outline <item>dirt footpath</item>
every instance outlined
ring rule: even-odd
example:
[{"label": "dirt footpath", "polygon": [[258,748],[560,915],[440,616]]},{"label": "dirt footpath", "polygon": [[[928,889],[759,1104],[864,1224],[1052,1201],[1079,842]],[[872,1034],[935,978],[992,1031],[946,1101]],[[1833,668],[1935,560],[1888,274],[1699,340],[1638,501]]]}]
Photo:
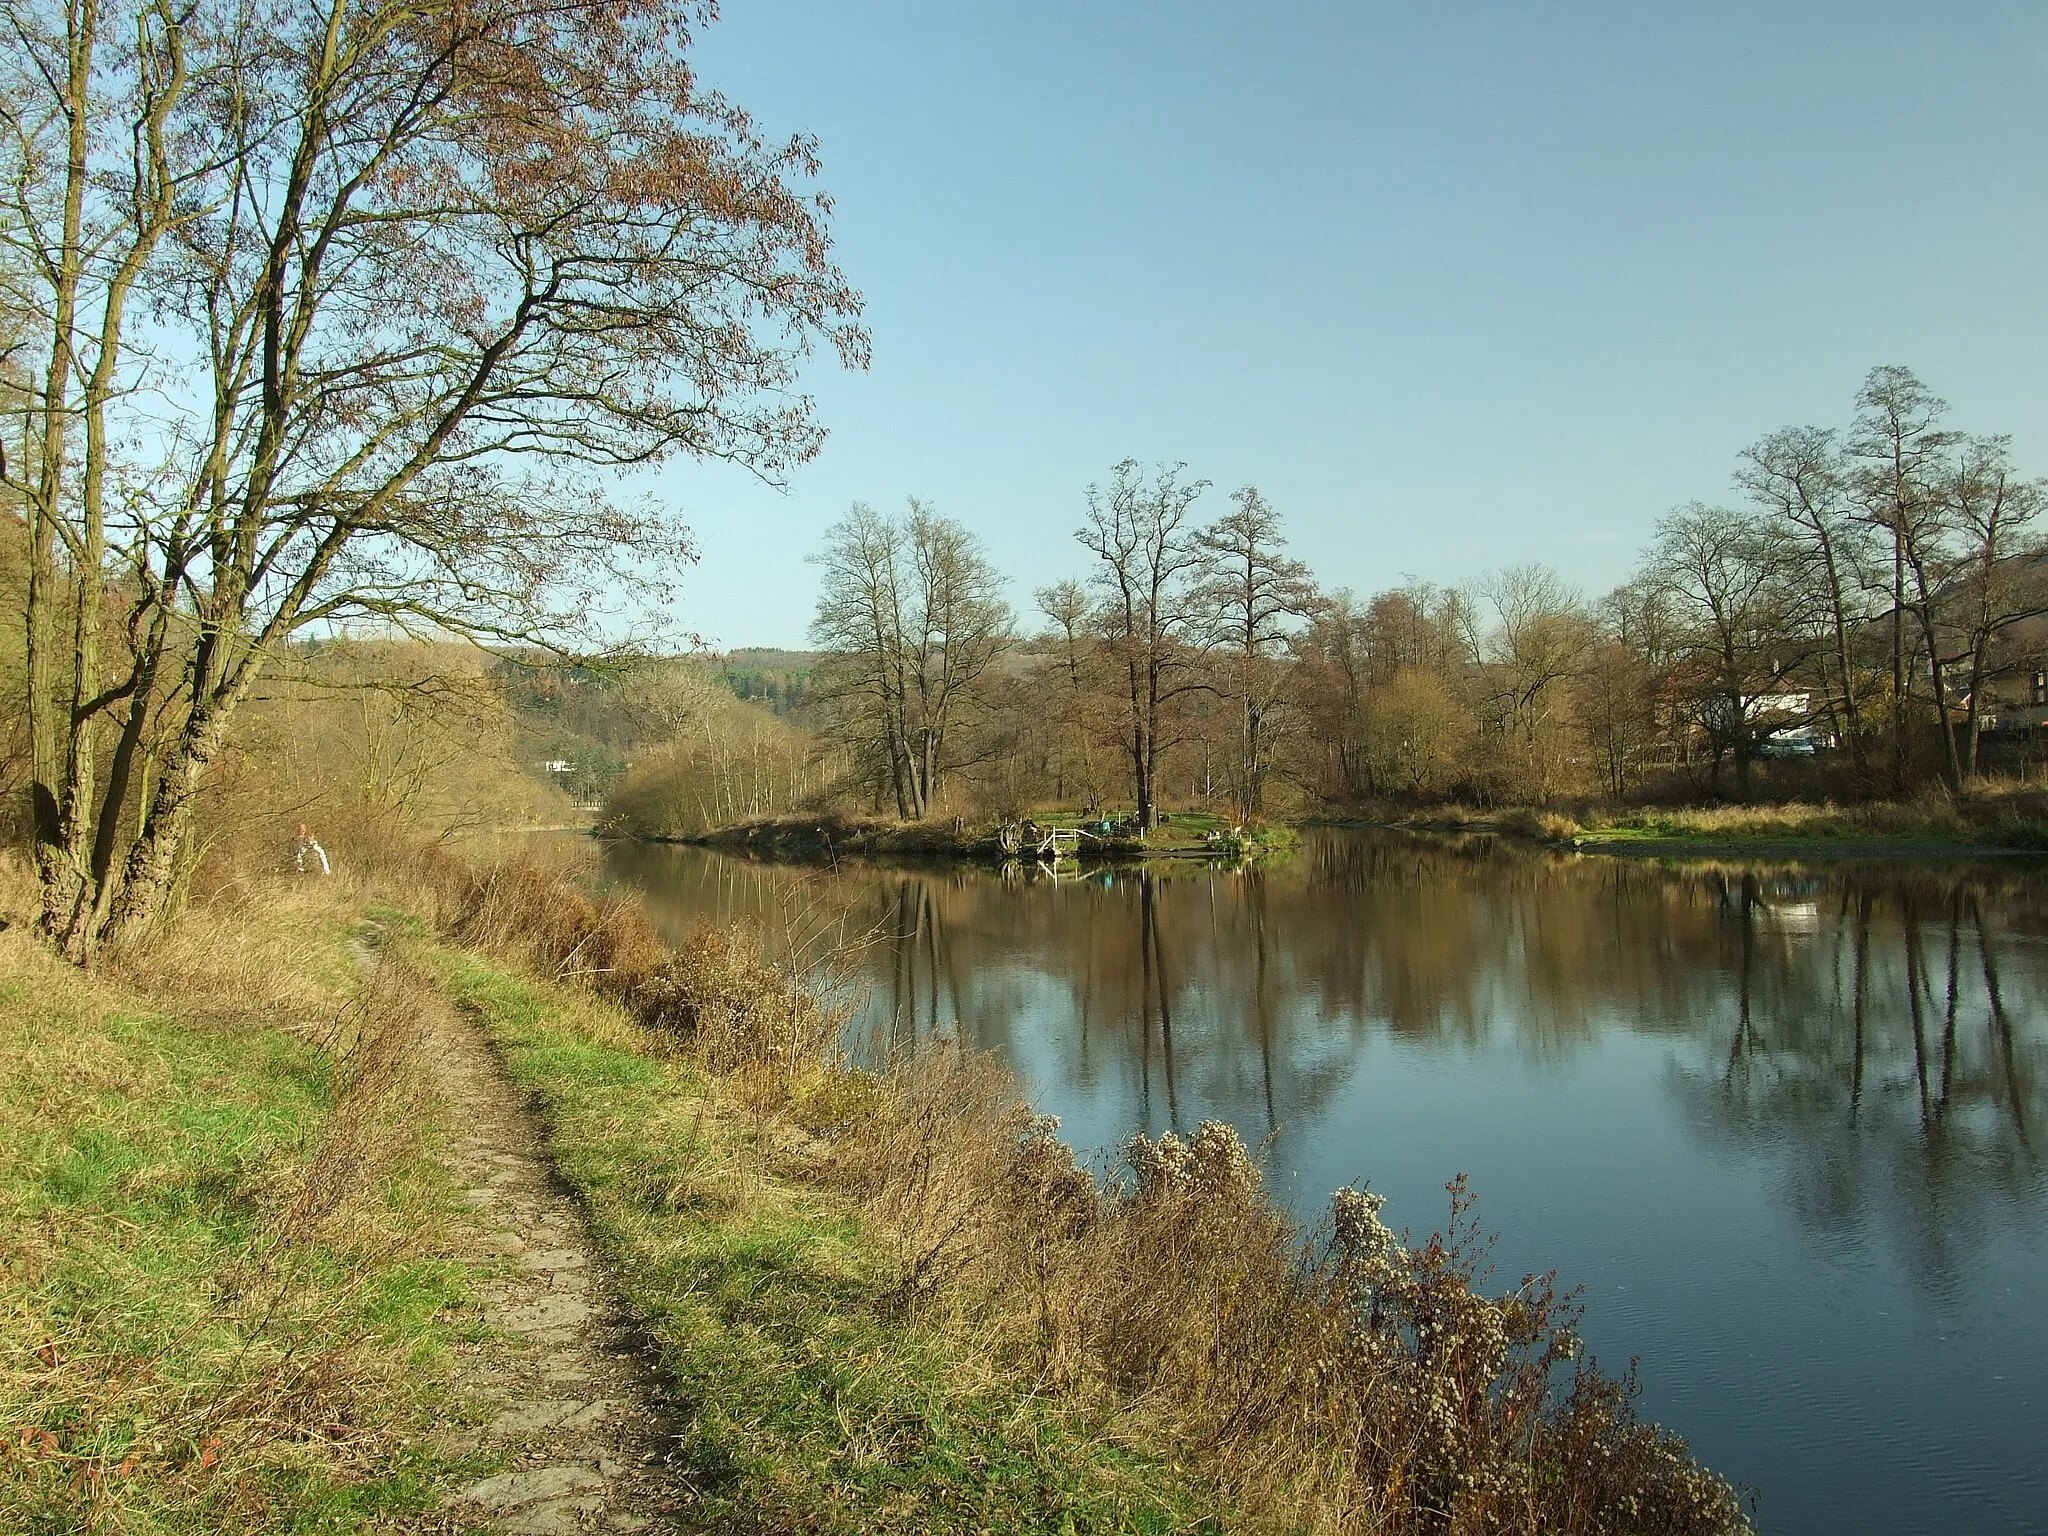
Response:
[{"label": "dirt footpath", "polygon": [[513,1271],[485,1292],[489,1324],[500,1337],[468,1354],[461,1371],[463,1396],[492,1405],[488,1423],[444,1431],[443,1444],[449,1450],[493,1449],[510,1455],[511,1469],[460,1490],[447,1503],[450,1516],[524,1536],[579,1532],[664,1532],[678,1529],[684,1491],[667,1460],[675,1436],[659,1410],[645,1326],[607,1284],[581,1209],[562,1187],[545,1158],[538,1130],[476,1025],[443,1007],[423,1009],[427,1068],[449,1104],[454,1165],[482,1219],[488,1245],[511,1260]]}]

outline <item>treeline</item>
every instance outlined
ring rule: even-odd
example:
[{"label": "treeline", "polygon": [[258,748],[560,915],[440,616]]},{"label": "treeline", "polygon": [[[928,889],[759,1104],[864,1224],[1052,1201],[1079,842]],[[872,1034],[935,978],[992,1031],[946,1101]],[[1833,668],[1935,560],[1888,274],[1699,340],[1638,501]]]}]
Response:
[{"label": "treeline", "polygon": [[1789,426],[1741,450],[1729,504],[1688,503],[1662,517],[1630,581],[1595,599],[1543,565],[1510,566],[1461,589],[1414,581],[1366,597],[1326,589],[1289,553],[1281,514],[1251,485],[1208,518],[1210,482],[1127,460],[1085,495],[1076,575],[1035,592],[1036,614],[1022,623],[1004,600],[1005,582],[968,528],[914,498],[897,518],[859,504],[826,533],[813,640],[826,654],[811,687],[823,731],[847,755],[849,796],[906,818],[1057,803],[1132,806],[1147,827],[1172,803],[1226,803],[1246,822],[1302,802],[1547,802],[1564,797],[1749,796],[1766,757],[1774,786],[1851,797],[1904,793],[1936,781],[1956,791],[1998,761],[1990,738],[2026,745],[2048,710],[2048,572],[2041,527],[2045,485],[2014,470],[2009,438],[1956,431],[1939,399],[1907,368],[1881,366],[1866,377],[1845,427]]}]

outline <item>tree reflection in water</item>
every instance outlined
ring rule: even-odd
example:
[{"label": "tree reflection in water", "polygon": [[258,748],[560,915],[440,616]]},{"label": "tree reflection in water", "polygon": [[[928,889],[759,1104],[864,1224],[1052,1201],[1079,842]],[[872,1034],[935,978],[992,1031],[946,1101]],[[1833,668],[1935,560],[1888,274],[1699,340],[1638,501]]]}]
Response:
[{"label": "tree reflection in water", "polygon": [[1274,1185],[1317,1215],[1336,1183],[1369,1175],[1408,1221],[1429,1221],[1442,1179],[1470,1170],[1515,1264],[1593,1283],[1595,1347],[1647,1360],[1653,1413],[1669,1408],[1711,1463],[1764,1485],[1767,1530],[1943,1529],[1955,1488],[1969,1491],[1973,1529],[2034,1530],[2048,1497],[2031,1383],[2048,1374],[2048,1181],[2035,1148],[2048,1055],[2048,880],[2031,863],[1683,866],[1544,853],[1483,838],[1433,839],[1334,831],[1309,835],[1300,860],[1265,872],[1183,866],[1067,877],[940,868],[797,871],[686,849],[612,847],[605,863],[677,937],[702,920],[754,919],[864,937],[868,997],[848,1045],[873,1060],[938,1034],[1004,1053],[1083,1147],[1226,1118],[1252,1143],[1271,1136]]},{"label": "tree reflection in water", "polygon": [[853,1045],[871,1056],[944,1034],[1024,1059],[1050,1098],[1068,1088],[1107,1089],[1130,1105],[1130,1130],[1184,1129],[1210,1115],[1267,1135],[1313,1121],[1357,1069],[1362,1048],[1375,1035],[1441,1049],[1512,1049],[1544,1061],[1588,1048],[1603,1030],[1727,1041],[1712,1072],[1682,1057],[1682,1094],[1718,1136],[1804,1139],[1814,1177],[1798,1201],[1814,1220],[1834,1221],[1859,1198],[1850,1158],[1896,1173],[1917,1159],[1926,1212],[1988,1178],[2015,1191],[2038,1174],[2028,1128],[2041,1114],[2042,929],[2048,925],[2048,887],[2028,868],[1991,865],[1658,868],[1642,862],[1546,855],[1496,842],[1330,833],[1312,836],[1304,859],[1276,870],[1123,870],[1055,881],[1043,873],[859,867],[809,873],[679,849],[613,847],[610,873],[639,887],[669,931],[740,916],[775,924],[787,883],[804,879],[839,910],[838,932],[879,935],[867,963],[871,991]]},{"label": "tree reflection in water", "polygon": [[[2042,1050],[2038,944],[1987,916],[1987,905],[2013,907],[2021,922],[2038,920],[2041,892],[2032,880],[1990,870],[1894,868],[1829,877],[1713,874],[1717,909],[1735,933],[1737,1015],[1724,1070],[1715,1078],[1687,1071],[1686,1088],[1708,1127],[1736,1144],[1795,1136],[1804,1176],[1784,1193],[1812,1226],[1845,1231],[1879,1224],[1897,1231],[1924,1282],[1944,1286],[1973,1255],[1955,1251],[1952,1233],[1979,1233],[1998,1208],[2024,1211],[2042,1178],[2028,1123],[2038,1116]],[[1824,965],[1802,944],[1785,942],[1827,898],[1834,912]],[[2009,963],[2017,965],[2035,1035],[2023,1048],[2007,999]]]}]

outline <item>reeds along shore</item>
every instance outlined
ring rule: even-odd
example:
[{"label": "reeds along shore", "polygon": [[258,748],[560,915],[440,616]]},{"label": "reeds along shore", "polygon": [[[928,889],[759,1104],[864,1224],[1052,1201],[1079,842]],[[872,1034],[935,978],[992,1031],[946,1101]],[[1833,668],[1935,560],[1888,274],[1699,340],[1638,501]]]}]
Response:
[{"label": "reeds along shore", "polygon": [[956,1317],[999,1369],[1028,1376],[1045,1390],[1118,1413],[1134,1433],[1185,1450],[1257,1527],[1385,1532],[1716,1533],[1749,1529],[1740,1499],[1673,1434],[1635,1418],[1633,1376],[1610,1377],[1583,1355],[1573,1303],[1548,1276],[1493,1289],[1471,1192],[1455,1182],[1446,1227],[1415,1245],[1392,1232],[1368,1189],[1340,1191],[1322,1228],[1309,1233],[1267,1195],[1257,1163],[1230,1127],[1210,1123],[1190,1137],[1133,1138],[1107,1180],[1086,1171],[995,1061],[941,1046],[868,1073],[844,1064],[835,1046],[842,1018],[813,985],[819,957],[767,957],[747,931],[707,932],[672,952],[631,902],[592,899],[563,874],[521,857],[474,870],[436,855],[428,880],[446,934],[612,998],[667,1049],[682,1050],[798,1138],[806,1177],[849,1193],[896,1253],[896,1291],[905,1313]]}]

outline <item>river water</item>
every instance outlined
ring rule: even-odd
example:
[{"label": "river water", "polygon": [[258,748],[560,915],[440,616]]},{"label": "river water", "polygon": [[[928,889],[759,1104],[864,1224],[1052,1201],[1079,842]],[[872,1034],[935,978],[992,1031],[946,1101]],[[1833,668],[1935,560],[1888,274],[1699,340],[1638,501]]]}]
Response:
[{"label": "river water", "polygon": [[2048,1532],[2048,868],[2029,863],[1684,866],[1548,854],[1496,842],[1319,829],[1296,861],[1274,870],[1004,876],[974,869],[797,869],[684,848],[613,845],[603,855],[608,879],[637,889],[667,933],[740,917],[806,935],[829,929],[868,936],[860,1050],[946,1033],[1006,1056],[1078,1148],[1107,1150],[1128,1135],[1229,1120],[1252,1145],[1270,1139],[1268,1182],[1310,1220],[1345,1182],[1368,1181],[1418,1236],[1443,1223],[1446,1179],[1469,1174],[1505,1281],[1550,1269],[1584,1290],[1587,1336],[1605,1365],[1640,1359],[1644,1413],[1685,1435],[1708,1464],[1758,1493],[1767,1533]]}]

